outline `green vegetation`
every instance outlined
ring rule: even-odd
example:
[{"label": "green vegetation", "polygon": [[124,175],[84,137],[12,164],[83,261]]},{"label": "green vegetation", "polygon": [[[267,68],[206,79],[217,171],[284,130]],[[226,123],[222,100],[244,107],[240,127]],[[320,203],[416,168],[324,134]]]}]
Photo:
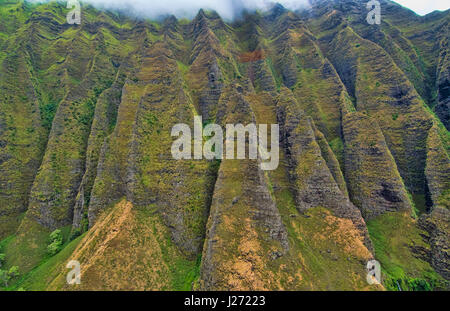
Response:
[{"label": "green vegetation", "polygon": [[367,222],[368,229],[375,248],[376,258],[381,264],[385,287],[390,290],[428,290],[441,289],[445,288],[445,280],[435,272],[429,263],[419,257],[414,253],[421,248],[429,249],[423,238],[425,232],[418,228],[416,221],[405,213],[388,213]]},{"label": "green vegetation", "polygon": [[395,121],[398,119],[398,113],[394,113],[393,115],[392,113],[392,120]]},{"label": "green vegetation", "polygon": [[61,247],[61,251],[54,256],[46,258],[36,265],[36,267],[19,279],[8,289],[11,290],[18,290],[22,289],[27,290],[42,290],[46,289],[54,278],[60,273],[68,272],[65,265],[67,261],[71,259],[70,257],[77,246],[84,236],[81,236]]},{"label": "green vegetation", "polygon": [[59,252],[60,251],[63,244],[63,239],[62,235],[61,230],[57,229],[50,234],[50,243],[47,247],[47,251],[49,255],[53,256]]},{"label": "green vegetation", "polygon": [[6,256],[2,251],[2,244],[0,244],[0,289],[5,286],[5,288],[9,286],[10,282],[14,282],[19,276],[19,267],[15,266],[13,266],[8,269],[4,269]]},{"label": "green vegetation", "polygon": [[165,262],[169,263],[169,275],[170,283],[168,289],[172,290],[185,291],[190,291],[194,289],[198,281],[200,274],[201,255],[198,256],[197,260],[187,260],[181,256],[174,257],[170,255],[176,247],[173,243],[170,237],[167,237],[166,241],[160,241],[163,259]]}]

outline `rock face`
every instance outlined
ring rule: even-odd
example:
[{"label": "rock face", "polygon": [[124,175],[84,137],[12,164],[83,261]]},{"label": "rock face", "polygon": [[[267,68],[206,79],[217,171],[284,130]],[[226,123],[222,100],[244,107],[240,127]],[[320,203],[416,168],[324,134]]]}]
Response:
[{"label": "rock face", "polygon": [[450,28],[448,20],[446,26],[443,27],[442,32],[442,38],[440,42],[440,47],[439,62],[437,66],[437,78],[436,82],[438,91],[438,102],[435,109],[436,112],[448,130],[450,130],[450,59],[449,36]]},{"label": "rock face", "polygon": [[[235,161],[224,160],[221,165],[215,187],[207,229],[205,245],[202,258],[200,288],[204,290],[258,289],[271,288],[271,280],[265,278],[264,274],[270,262],[288,252],[289,248],[288,236],[275,202],[269,190],[265,174],[260,168],[258,160],[244,160],[242,164]],[[228,88],[221,103],[218,114],[222,124],[247,124],[255,120],[254,114],[248,101],[233,88]]]},{"label": "rock face", "polygon": [[346,192],[341,190],[332,173],[332,170],[338,177],[340,171],[336,172],[337,160],[331,155],[332,153],[329,149],[325,149],[325,154],[332,158],[327,162],[334,163],[331,171],[324,158],[318,140],[324,139],[322,134],[315,128],[313,120],[306,116],[304,112],[296,108],[296,100],[292,96],[287,89],[282,90],[278,104],[278,119],[283,129],[281,141],[287,152],[289,164],[289,173],[296,199],[298,209],[302,212],[307,209],[319,206],[329,208],[334,212],[336,216],[351,219],[359,230],[360,229],[367,247],[371,250],[372,246],[361,213],[349,200]]},{"label": "rock face", "polygon": [[[80,290],[342,290],[405,289],[448,289],[450,261],[448,257],[450,174],[448,120],[449,102],[448,10],[420,17],[393,2],[381,0],[383,15],[381,26],[366,24],[366,0],[314,0],[309,8],[294,12],[277,5],[267,12],[244,12],[236,21],[224,21],[217,13],[201,10],[193,20],[177,20],[173,15],[159,21],[138,20],[119,14],[84,6],[82,25],[66,25],[63,5],[55,2],[36,4],[16,0],[0,0],[0,223],[0,243],[7,267],[17,265],[23,275],[20,285],[27,289],[52,289],[73,290],[65,281],[67,261],[80,260],[84,280]],[[181,123],[193,128],[195,116],[202,116],[203,128],[210,124],[278,124],[280,129],[279,166],[272,171],[262,171],[260,160],[174,160],[171,154],[173,126]],[[383,267],[383,284],[377,287],[367,285],[367,262],[375,258]],[[55,228],[63,231],[64,249],[47,262],[49,235]]]},{"label": "rock face", "polygon": [[[136,73],[136,81],[127,81],[123,89],[116,130],[106,142],[106,147],[102,152],[96,180],[93,188],[92,201],[89,210],[89,224],[93,226],[98,215],[114,201],[124,196],[137,207],[150,208],[159,214],[171,231],[173,241],[189,256],[196,256],[200,251],[204,232],[202,228],[206,218],[208,205],[210,200],[211,186],[215,173],[209,169],[209,164],[205,161],[174,161],[170,158],[171,138],[171,125],[186,122],[193,124],[191,109],[192,104],[183,89],[183,82],[178,72],[178,68],[171,52],[163,43],[157,43],[146,50],[142,62],[142,69]],[[115,151],[117,155],[112,157]]]},{"label": "rock face", "polygon": [[116,79],[111,87],[100,95],[97,103],[87,148],[86,163],[85,172],[79,190],[74,208],[73,223],[74,228],[80,230],[86,230],[86,225],[88,225],[88,208],[90,203],[91,193],[97,173],[98,164],[101,148],[106,138],[115,126],[117,119],[117,112],[121,97],[123,86],[125,82],[126,75],[123,68],[117,72]]},{"label": "rock face", "polygon": [[[27,67],[24,51],[19,46],[3,59],[1,66],[0,85],[1,92],[0,107],[0,239],[5,238],[15,231],[20,223],[20,217],[27,209],[28,197],[33,180],[40,163],[40,159],[44,148],[45,132],[40,121],[39,106],[36,93],[32,82],[31,75]],[[23,85],[19,90],[18,85]]]},{"label": "rock face", "polygon": [[204,290],[221,290],[244,289],[254,290],[261,289],[271,289],[270,280],[265,278],[264,274],[271,262],[284,255],[290,249],[286,231],[275,203],[269,192],[267,183],[264,174],[258,167],[258,162],[249,163],[249,165],[240,179],[236,178],[233,182],[242,182],[242,193],[232,193],[238,197],[229,197],[226,188],[230,186],[224,181],[227,175],[225,164],[220,170],[211,207],[211,215],[209,220],[201,269],[200,288]]},{"label": "rock face", "polygon": [[446,153],[442,142],[439,137],[439,133],[437,127],[433,127],[429,134],[427,141],[427,166],[425,171],[429,189],[434,207],[439,206],[448,209],[450,208],[450,195],[449,191],[450,185],[450,160],[447,153]]},{"label": "rock face", "polygon": [[356,112],[344,115],[343,124],[343,129],[345,145],[345,175],[349,185],[349,191],[351,200],[361,209],[365,219],[370,219],[388,211],[411,210],[411,204],[394,160],[387,146],[382,133],[377,124],[372,121],[366,115]]},{"label": "rock face", "polygon": [[431,264],[436,270],[440,274],[446,279],[450,281],[450,272],[448,264],[450,257],[450,248],[449,250],[450,237],[449,232],[450,214],[449,210],[445,208],[437,207],[432,213],[421,218],[421,225],[430,234],[431,253],[430,260]]},{"label": "rock face", "polygon": [[73,207],[75,203],[75,198],[83,176],[86,147],[93,115],[93,108],[96,103],[98,94],[110,86],[109,79],[115,75],[116,71],[110,60],[99,55],[94,60],[94,64],[91,73],[87,75],[84,81],[66,95],[65,99],[61,102],[55,115],[47,146],[47,150],[43,158],[40,170],[36,177],[30,196],[29,208],[27,213],[39,223],[44,226],[52,229],[71,224],[73,219]]}]

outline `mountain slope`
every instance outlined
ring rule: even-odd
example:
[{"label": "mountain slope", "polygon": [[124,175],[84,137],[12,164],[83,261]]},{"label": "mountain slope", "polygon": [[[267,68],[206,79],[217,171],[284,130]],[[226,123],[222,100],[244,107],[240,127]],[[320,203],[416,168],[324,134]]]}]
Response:
[{"label": "mountain slope", "polygon": [[[313,1],[309,9],[293,13],[276,4],[269,12],[245,12],[235,22],[225,21],[216,13],[202,10],[190,21],[168,17],[159,21],[141,20],[83,5],[82,25],[65,24],[66,9],[58,3],[36,4],[12,0],[0,0],[0,242],[0,253],[6,254],[5,267],[19,266],[21,277],[13,282],[9,289],[76,290],[351,290],[415,290],[448,288],[450,172],[448,118],[448,11],[421,17],[389,1],[381,1],[385,11],[380,27],[365,23],[367,11],[362,1]],[[173,160],[171,154],[171,128],[182,122],[193,128],[196,114],[203,117],[203,128],[210,123],[280,124],[280,166],[274,171],[262,171],[259,166],[261,160]],[[73,288],[65,283],[66,263],[71,260],[81,261],[82,284]],[[366,281],[368,260],[379,259],[383,272],[383,285],[370,287]],[[53,256],[47,252],[51,232],[61,228],[63,244],[59,253]]]}]

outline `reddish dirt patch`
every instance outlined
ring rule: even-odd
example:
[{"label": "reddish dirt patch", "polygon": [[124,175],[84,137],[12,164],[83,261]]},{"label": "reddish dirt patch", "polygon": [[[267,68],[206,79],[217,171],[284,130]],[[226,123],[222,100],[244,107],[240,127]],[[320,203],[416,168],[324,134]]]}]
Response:
[{"label": "reddish dirt patch", "polygon": [[266,56],[264,50],[256,50],[252,52],[241,53],[243,54],[239,55],[239,62],[244,63],[253,62],[261,60],[266,58]]}]

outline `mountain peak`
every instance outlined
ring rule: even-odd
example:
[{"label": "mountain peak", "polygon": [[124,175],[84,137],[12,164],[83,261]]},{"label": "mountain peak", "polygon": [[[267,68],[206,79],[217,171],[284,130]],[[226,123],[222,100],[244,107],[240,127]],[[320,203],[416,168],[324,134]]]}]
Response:
[{"label": "mountain peak", "polygon": [[287,12],[289,11],[284,7],[284,6],[279,3],[275,3],[272,7],[267,13],[266,15],[266,19],[270,21],[274,21],[275,20]]}]

